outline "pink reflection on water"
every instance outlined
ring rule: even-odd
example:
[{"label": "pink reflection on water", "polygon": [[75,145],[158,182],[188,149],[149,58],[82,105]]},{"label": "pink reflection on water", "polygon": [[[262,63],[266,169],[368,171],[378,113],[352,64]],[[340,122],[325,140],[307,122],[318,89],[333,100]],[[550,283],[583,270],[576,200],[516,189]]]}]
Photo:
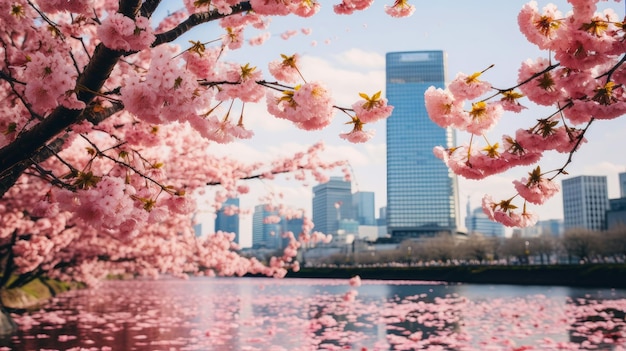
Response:
[{"label": "pink reflection on water", "polygon": [[359,284],[349,280],[238,278],[200,278],[188,280],[128,281],[110,281],[97,290],[73,291],[56,298],[39,311],[14,316],[21,330],[0,344],[0,350],[208,350],[289,351],[330,350],[464,350],[514,350],[626,350],[626,291],[571,291],[565,288],[533,288],[435,284],[431,282],[361,280]]}]

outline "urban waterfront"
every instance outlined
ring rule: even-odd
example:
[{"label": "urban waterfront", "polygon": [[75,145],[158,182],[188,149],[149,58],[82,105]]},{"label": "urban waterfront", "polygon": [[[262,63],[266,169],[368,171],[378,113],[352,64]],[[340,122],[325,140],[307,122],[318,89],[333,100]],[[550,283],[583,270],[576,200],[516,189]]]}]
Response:
[{"label": "urban waterfront", "polygon": [[2,339],[0,350],[271,350],[608,350],[626,350],[626,290],[502,285],[446,284],[432,282],[367,280],[351,285],[349,279],[192,278],[188,280],[165,279],[153,281],[108,281],[96,289],[70,291],[55,298],[39,310],[13,316],[21,328],[15,335]]}]

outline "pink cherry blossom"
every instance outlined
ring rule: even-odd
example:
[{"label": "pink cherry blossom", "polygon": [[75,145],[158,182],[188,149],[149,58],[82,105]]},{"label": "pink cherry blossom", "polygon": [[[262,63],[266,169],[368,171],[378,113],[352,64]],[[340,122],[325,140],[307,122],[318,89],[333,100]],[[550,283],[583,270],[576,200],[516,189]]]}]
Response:
[{"label": "pink cherry blossom", "polygon": [[501,104],[497,103],[490,103],[478,102],[472,104],[472,110],[468,112],[468,117],[465,125],[460,128],[476,135],[481,135],[492,129],[496,124],[498,122],[504,111]]},{"label": "pink cherry blossom", "polygon": [[491,219],[509,227],[526,227],[533,226],[537,220],[537,215],[525,210],[525,205],[522,213],[515,211],[515,207],[511,207],[510,200],[504,200],[498,203],[494,202],[493,198],[489,195],[484,195],[482,202],[482,207],[485,214]]},{"label": "pink cherry blossom", "polygon": [[43,114],[48,112],[54,108],[61,102],[73,108],[79,108],[85,104],[76,100],[76,95],[71,92],[75,84],[74,80],[77,76],[71,67],[71,63],[64,58],[58,53],[53,53],[46,55],[40,52],[34,52],[24,70],[23,77],[27,82],[24,91],[25,98],[31,103],[33,109],[37,112]]},{"label": "pink cherry blossom", "polygon": [[113,50],[136,51],[145,49],[149,47],[155,39],[150,23],[149,19],[143,17],[139,17],[134,20],[119,13],[111,13],[102,21],[102,25],[98,27],[97,33],[99,38],[105,46]]},{"label": "pink cherry blossom", "polygon": [[[555,128],[551,128],[544,126],[535,131],[525,130],[521,129],[516,132],[516,139],[520,146],[529,151],[535,151],[542,152],[548,150],[555,150],[560,152],[567,153],[574,151],[574,147],[579,146],[586,141],[586,139],[578,140],[583,136],[579,133],[582,131],[561,126]],[[545,124],[550,122],[546,121],[540,123]]]},{"label": "pink cherry blossom", "polygon": [[557,9],[555,5],[549,4],[544,7],[542,13],[539,13],[536,1],[531,1],[524,5],[518,16],[518,23],[520,30],[526,37],[528,41],[536,45],[541,49],[549,49],[554,45],[553,40],[557,38],[559,31],[563,31],[567,25],[567,21],[563,21],[563,15]]},{"label": "pink cherry blossom", "polygon": [[387,105],[387,99],[380,97],[381,93],[380,91],[370,97],[366,94],[360,92],[360,96],[364,99],[354,103],[352,107],[360,121],[364,123],[373,123],[379,120],[384,119],[390,116],[393,110],[392,106]]},{"label": "pink cherry blossom", "polygon": [[360,276],[357,275],[350,278],[349,282],[350,286],[354,287],[358,287],[361,286],[361,280]]},{"label": "pink cherry blossom", "polygon": [[361,130],[356,130],[356,129],[348,133],[340,133],[340,137],[352,143],[363,143],[368,141],[374,136],[375,132],[374,130],[365,131]]},{"label": "pink cherry blossom", "polygon": [[[540,205],[559,192],[559,186],[551,180],[538,175],[535,177],[531,176],[531,179],[523,178],[520,180],[514,180],[513,183],[519,194],[527,201],[531,203]],[[530,174],[534,175],[534,173]]]},{"label": "pink cherry blossom", "polygon": [[248,43],[252,46],[258,46],[264,44],[269,38],[270,40],[271,34],[268,32],[266,32],[248,40]]},{"label": "pink cherry blossom", "polygon": [[389,15],[393,17],[399,17],[399,18],[411,16],[415,10],[415,5],[410,4],[408,0],[394,0],[393,6],[385,5],[385,12]]},{"label": "pink cherry blossom", "polygon": [[454,99],[461,100],[471,100],[479,97],[488,92],[491,88],[490,83],[478,79],[481,73],[475,73],[469,76],[463,73],[458,73],[456,77],[450,83],[448,87],[449,90],[454,97]]},{"label": "pink cherry blossom", "polygon": [[373,0],[342,0],[341,4],[333,5],[334,13],[340,14],[344,14],[348,15],[353,13],[355,11],[360,11],[369,8],[373,2]]},{"label": "pink cherry blossom", "polygon": [[518,82],[522,82],[527,80],[535,75],[539,75],[526,84],[520,85],[520,91],[532,101],[538,104],[547,106],[554,105],[564,97],[562,90],[558,86],[555,82],[559,78],[549,71],[543,72],[549,67],[549,61],[544,58],[540,58],[535,61],[529,60],[524,62],[519,70]]},{"label": "pink cherry blossom", "polygon": [[470,161],[472,153],[471,148],[469,152],[465,146],[447,150],[440,146],[436,146],[433,150],[435,156],[443,161],[455,174],[460,175],[468,179],[482,179],[487,176],[483,170],[473,167]]},{"label": "pink cherry blossom", "polygon": [[296,83],[301,77],[299,70],[298,65],[300,58],[299,54],[295,54],[291,56],[281,55],[282,60],[274,60],[269,63],[269,72],[277,79],[284,82],[289,83]]},{"label": "pink cherry blossom", "polygon": [[358,296],[358,291],[353,289],[351,290],[350,290],[344,294],[343,299],[346,302],[352,302],[356,301],[356,297]]},{"label": "pink cherry blossom", "polygon": [[302,17],[310,17],[316,14],[320,9],[321,4],[317,1],[313,0],[314,1],[297,1],[292,4],[291,12],[296,15]]},{"label": "pink cherry blossom", "polygon": [[458,103],[452,93],[448,90],[444,90],[440,88],[430,87],[425,91],[425,106],[430,119],[442,128],[453,127],[462,127],[465,123],[465,117],[463,114],[462,102]]},{"label": "pink cherry blossom", "polygon": [[290,9],[289,6],[282,2],[278,1],[254,0],[251,0],[250,3],[253,10],[257,13],[261,15],[277,15],[284,16],[290,13]]},{"label": "pink cherry blossom", "polygon": [[51,0],[49,1],[45,0],[37,1],[37,2],[41,10],[45,12],[53,13],[66,11],[74,13],[83,14],[88,14],[90,10],[92,5],[90,0]]},{"label": "pink cherry blossom", "polygon": [[298,128],[306,130],[314,130],[321,129],[329,125],[332,120],[333,114],[333,103],[331,99],[330,93],[320,82],[310,82],[298,87],[293,91],[288,91],[283,94],[283,98],[277,97],[269,92],[267,97],[268,111],[277,117],[292,121]]}]

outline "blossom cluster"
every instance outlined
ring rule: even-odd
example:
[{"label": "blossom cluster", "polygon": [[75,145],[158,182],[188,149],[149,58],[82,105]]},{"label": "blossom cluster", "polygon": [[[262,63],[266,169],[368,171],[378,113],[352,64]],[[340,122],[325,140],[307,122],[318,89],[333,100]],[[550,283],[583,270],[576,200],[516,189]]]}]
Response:
[{"label": "blossom cluster", "polygon": [[137,51],[149,48],[155,38],[149,19],[144,17],[138,17],[133,19],[120,13],[110,13],[103,21],[97,32],[98,36],[104,45],[113,50]]},{"label": "blossom cluster", "polygon": [[[541,49],[549,51],[553,57],[530,59],[522,63],[518,73],[518,85],[509,89],[496,89],[488,82],[479,79],[485,71],[467,75],[460,72],[446,89],[431,87],[425,92],[425,106],[432,121],[443,128],[451,128],[469,133],[472,137],[469,145],[456,146],[449,149],[438,146],[433,151],[454,173],[470,179],[480,179],[506,171],[513,167],[537,164],[547,150],[571,154],[587,141],[584,136],[587,127],[595,120],[607,120],[619,117],[626,113],[626,92],[623,85],[626,73],[622,58],[626,48],[623,23],[613,10],[608,9],[600,13],[596,13],[596,1],[570,1],[573,10],[564,15],[551,3],[540,11],[534,0],[523,7],[518,17],[519,28],[528,40]],[[543,106],[554,106],[557,111],[548,117],[537,120],[530,128],[517,130],[512,136],[504,135],[501,141],[480,146],[476,140],[487,140],[486,136],[507,112],[519,113],[525,109],[521,99]],[[559,167],[553,175],[532,171],[529,178],[514,181],[515,190],[527,203],[542,204],[558,191],[552,180],[565,170]],[[510,199],[495,203],[488,195],[483,201],[483,208],[489,217],[508,226],[532,226],[537,218],[524,207],[521,214],[514,211],[517,207],[510,203]]]}]

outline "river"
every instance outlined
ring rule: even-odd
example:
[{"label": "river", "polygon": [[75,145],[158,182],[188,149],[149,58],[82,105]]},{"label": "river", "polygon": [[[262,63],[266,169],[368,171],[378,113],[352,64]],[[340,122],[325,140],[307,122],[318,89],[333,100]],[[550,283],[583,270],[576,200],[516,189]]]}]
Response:
[{"label": "river", "polygon": [[39,310],[13,316],[20,328],[17,334],[0,339],[0,350],[120,350],[124,351],[225,350],[268,351],[351,350],[363,351],[382,350],[510,350],[626,350],[626,290],[531,286],[452,284],[430,282],[363,280],[361,286],[351,286],[347,280],[328,279],[214,278],[192,278],[188,280],[165,279],[153,281],[108,281],[96,289],[70,291],[55,298]]}]

